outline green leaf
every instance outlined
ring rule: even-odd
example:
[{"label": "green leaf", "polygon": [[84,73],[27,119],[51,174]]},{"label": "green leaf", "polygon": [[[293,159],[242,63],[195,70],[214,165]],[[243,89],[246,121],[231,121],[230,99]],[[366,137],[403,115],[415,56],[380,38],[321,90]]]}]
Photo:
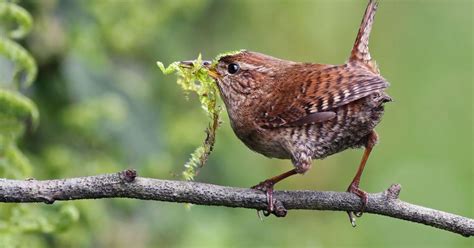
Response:
[{"label": "green leaf", "polygon": [[[32,56],[22,47],[16,43],[10,40],[0,37],[0,55],[4,54],[3,55],[12,60],[15,64],[14,80],[13,83],[19,88],[22,82],[25,87],[30,86],[36,77],[37,73],[37,66]],[[22,81],[23,73],[25,73],[25,79]]]},{"label": "green leaf", "polygon": [[31,165],[28,159],[13,142],[9,144],[1,144],[0,151],[3,155],[0,161],[0,172],[3,176],[7,177],[20,178],[25,175],[31,175]]},{"label": "green leaf", "polygon": [[28,98],[24,96],[19,93],[13,91],[0,89],[0,113],[2,117],[0,121],[0,129],[5,123],[3,122],[10,118],[21,121],[29,120],[34,128],[36,127],[39,121],[39,112],[35,104]]},{"label": "green leaf", "polygon": [[55,226],[56,230],[59,231],[63,231],[68,229],[71,225],[79,220],[79,216],[80,216],[79,212],[75,206],[71,205],[64,205],[66,206],[62,206],[59,214],[58,220]]},{"label": "green leaf", "polygon": [[179,72],[180,71],[179,62],[175,62],[171,64],[167,67],[165,69],[165,67],[162,62],[158,61],[157,64],[161,71],[166,75],[171,74],[175,72]]},{"label": "green leaf", "polygon": [[15,39],[20,39],[25,37],[30,31],[32,27],[32,23],[33,23],[31,15],[23,8],[13,3],[5,2],[0,2],[0,18],[5,19],[10,19],[17,23],[18,27],[8,33],[9,37]]}]

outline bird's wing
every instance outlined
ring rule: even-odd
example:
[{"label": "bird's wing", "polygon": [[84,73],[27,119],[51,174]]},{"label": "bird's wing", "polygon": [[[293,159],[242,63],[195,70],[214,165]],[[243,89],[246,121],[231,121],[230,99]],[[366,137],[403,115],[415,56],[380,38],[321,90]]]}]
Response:
[{"label": "bird's wing", "polygon": [[[335,117],[334,109],[369,95],[385,88],[389,85],[384,78],[365,69],[348,64],[339,66],[331,66],[300,64],[298,68],[294,68],[286,74],[281,75],[278,80],[291,79],[292,81],[284,81],[277,87],[271,90],[269,94],[265,95],[261,107],[256,109],[258,113],[256,121],[258,125],[264,128],[273,128],[293,126],[298,126],[326,121]],[[288,73],[298,72],[298,74],[290,74]]]},{"label": "bird's wing", "polygon": [[368,4],[355,41],[348,63],[342,66],[333,66],[313,64],[300,64],[298,68],[294,68],[278,79],[283,82],[278,89],[272,89],[269,94],[264,97],[262,107],[257,109],[258,113],[257,124],[265,128],[272,128],[302,125],[323,122],[335,117],[333,109],[369,95],[372,93],[388,87],[386,80],[380,76],[377,66],[370,56],[368,45],[377,5],[376,0],[370,0]]}]

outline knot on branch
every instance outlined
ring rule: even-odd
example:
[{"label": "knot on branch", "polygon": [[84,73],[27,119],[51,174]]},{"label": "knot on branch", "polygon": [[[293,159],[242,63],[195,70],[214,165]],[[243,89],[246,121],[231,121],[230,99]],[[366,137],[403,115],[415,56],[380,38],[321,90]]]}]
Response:
[{"label": "knot on branch", "polygon": [[128,169],[119,173],[119,175],[120,179],[128,183],[130,183],[134,181],[137,176],[137,174],[136,170],[132,169]]},{"label": "knot on branch", "polygon": [[275,201],[274,202],[274,212],[273,212],[276,217],[285,217],[287,213],[287,211],[282,202],[277,200]]},{"label": "knot on branch", "polygon": [[401,185],[399,184],[392,184],[384,193],[385,197],[389,200],[395,200],[399,198],[399,196],[401,189]]},{"label": "knot on branch", "polygon": [[53,204],[55,201],[54,197],[44,195],[40,195],[39,198],[39,200],[40,198],[42,202],[46,204]]}]

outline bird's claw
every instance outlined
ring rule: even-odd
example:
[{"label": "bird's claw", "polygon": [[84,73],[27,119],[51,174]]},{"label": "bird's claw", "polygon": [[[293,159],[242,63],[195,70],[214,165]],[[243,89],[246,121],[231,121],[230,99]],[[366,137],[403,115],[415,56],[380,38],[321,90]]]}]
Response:
[{"label": "bird's claw", "polygon": [[361,209],[357,212],[348,211],[349,218],[352,226],[356,228],[356,224],[355,220],[356,216],[358,218],[362,216],[364,212],[368,202],[368,197],[367,193],[359,188],[358,183],[352,182],[354,183],[351,183],[347,190],[347,192],[353,193],[360,197],[362,201],[362,205]]},{"label": "bird's claw", "polygon": [[272,213],[274,209],[273,198],[273,190],[274,182],[270,180],[266,180],[262,182],[250,188],[257,190],[263,191],[266,194],[267,198],[267,209],[262,211],[264,215],[264,216],[268,216]]},{"label": "bird's claw", "polygon": [[[266,217],[272,214],[273,214],[278,217],[282,217],[286,216],[287,212],[287,211],[281,202],[274,199],[273,198],[273,187],[275,183],[273,181],[269,180],[265,180],[265,181],[259,183],[259,184],[252,187],[250,188],[262,191],[266,194],[267,200],[267,209],[263,210],[261,210],[264,216]],[[260,213],[260,211],[256,212],[261,220],[262,219]]]}]

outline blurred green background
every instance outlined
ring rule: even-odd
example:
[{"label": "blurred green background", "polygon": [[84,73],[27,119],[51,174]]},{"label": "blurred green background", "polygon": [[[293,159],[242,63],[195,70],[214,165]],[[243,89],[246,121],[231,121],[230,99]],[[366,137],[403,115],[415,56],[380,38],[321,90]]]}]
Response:
[{"label": "blurred green background", "polygon": [[[189,154],[203,141],[207,119],[193,94],[187,101],[174,76],[163,76],[154,63],[159,60],[165,63],[196,58],[199,52],[207,59],[228,50],[247,49],[291,60],[336,64],[343,63],[348,56],[367,2],[362,0],[329,1],[277,1],[265,0],[225,1],[197,0],[175,1],[116,0],[19,1],[34,17],[34,30],[22,43],[38,61],[39,73],[35,84],[25,92],[38,106],[41,116],[38,130],[26,132],[19,146],[32,163],[32,170],[27,176],[42,179],[84,176],[135,168],[141,176],[175,180]],[[360,187],[370,192],[384,191],[392,182],[403,185],[401,200],[474,218],[473,167],[473,1],[384,0],[380,3],[371,39],[371,52],[391,86],[388,91],[395,101],[387,105],[384,119],[377,129],[381,140],[371,156]],[[0,229],[0,237],[31,247],[332,247],[474,247],[474,240],[421,225],[385,217],[367,214],[358,220],[358,228],[352,228],[345,213],[320,211],[290,211],[286,218],[270,217],[260,221],[253,210],[195,206],[188,210],[181,204],[121,199],[56,202],[52,207],[39,204],[17,205],[1,212],[0,219],[5,220],[24,210],[34,228],[29,231],[17,231],[13,228]],[[217,143],[208,163],[197,176],[196,181],[239,187],[249,187],[264,179],[290,169],[291,161],[266,158],[249,150],[234,136],[226,116],[217,136]],[[321,161],[315,161],[312,169],[305,176],[296,176],[278,184],[277,189],[345,190],[356,171],[363,150],[349,150]],[[64,205],[79,213],[79,219],[63,228],[45,228],[42,223],[64,211]],[[33,216],[44,216],[45,220],[37,220]]]}]

